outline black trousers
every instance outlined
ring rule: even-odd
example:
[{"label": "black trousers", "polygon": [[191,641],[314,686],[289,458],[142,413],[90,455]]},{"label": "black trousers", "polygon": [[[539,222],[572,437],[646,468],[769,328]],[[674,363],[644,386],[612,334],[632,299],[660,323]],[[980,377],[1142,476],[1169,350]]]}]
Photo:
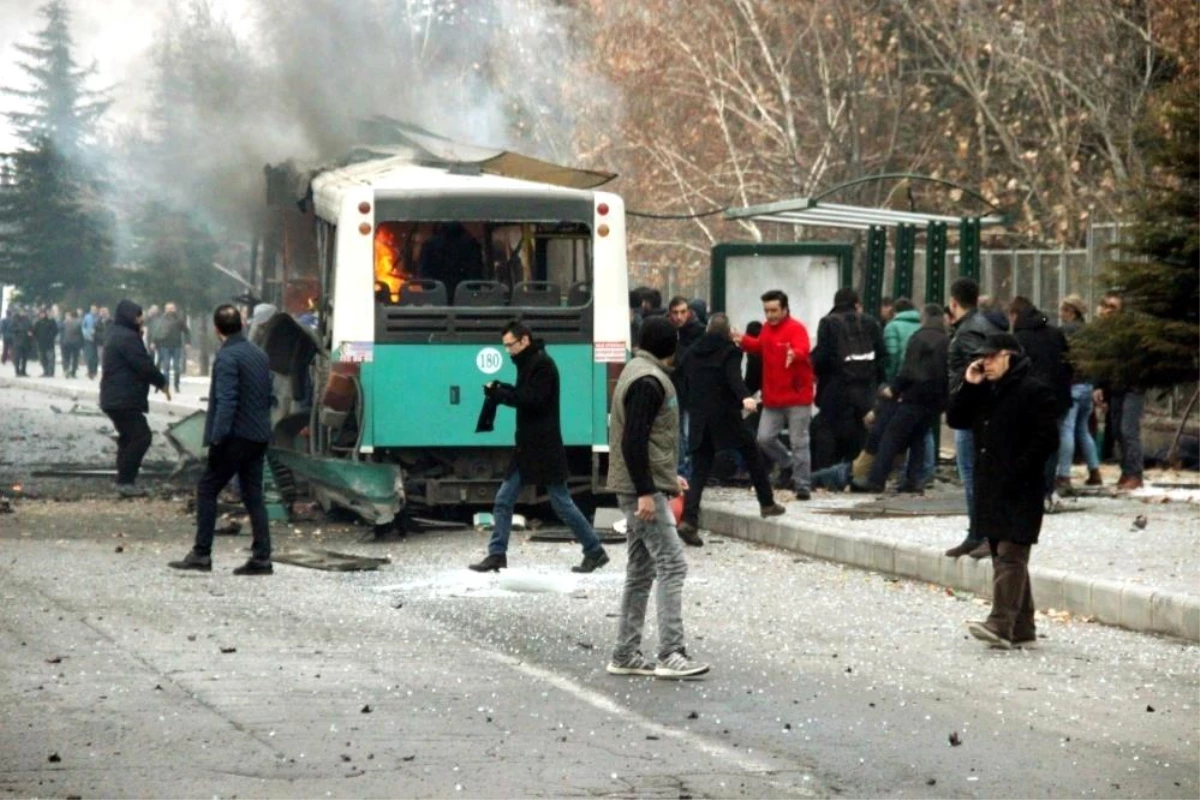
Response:
[{"label": "black trousers", "polygon": [[894,407],[883,431],[869,476],[868,483],[873,490],[882,492],[896,457],[908,450],[908,469],[902,485],[902,491],[918,491],[921,487],[921,473],[924,467],[925,437],[934,416],[932,410],[910,403],[893,403]]},{"label": "black trousers", "polygon": [[62,345],[62,362],[64,375],[70,377],[75,378],[79,364],[81,345]]},{"label": "black trousers", "polygon": [[15,374],[19,376],[27,376],[27,364],[29,357],[29,346],[21,343],[16,343],[13,351]]},{"label": "black trousers", "polygon": [[47,346],[38,345],[39,359],[43,372],[43,376],[53,377],[55,373],[56,361],[56,353],[54,344]]},{"label": "black trousers", "polygon": [[[692,473],[685,499],[683,520],[694,525],[698,524],[698,518],[702,495],[706,484],[711,474],[716,452],[711,436],[705,435],[703,439],[692,453]],[[750,441],[735,449],[741,456],[749,471],[759,505],[765,507],[774,504],[774,498],[768,474],[761,452],[754,441]]]},{"label": "black trousers", "polygon": [[862,450],[867,434],[862,418],[867,413],[851,402],[828,404],[813,419],[811,427],[812,470],[818,470],[844,462],[853,461]]},{"label": "black trousers", "polygon": [[252,558],[258,561],[269,561],[271,557],[271,544],[268,517],[263,495],[264,466],[267,443],[250,441],[239,437],[233,437],[217,446],[210,446],[207,466],[197,485],[197,532],[193,551],[199,556],[210,557],[214,538],[219,494],[234,476],[238,477],[242,500],[249,515],[252,531]]},{"label": "black trousers", "polygon": [[1006,639],[1018,641],[1033,639],[1036,635],[1035,610],[1028,569],[1032,545],[988,539],[993,557],[993,600],[992,609],[987,621],[988,627]]},{"label": "black trousers", "polygon": [[135,483],[143,460],[151,444],[152,434],[144,413],[138,410],[122,409],[106,411],[118,433],[117,480],[118,485],[130,485]]}]

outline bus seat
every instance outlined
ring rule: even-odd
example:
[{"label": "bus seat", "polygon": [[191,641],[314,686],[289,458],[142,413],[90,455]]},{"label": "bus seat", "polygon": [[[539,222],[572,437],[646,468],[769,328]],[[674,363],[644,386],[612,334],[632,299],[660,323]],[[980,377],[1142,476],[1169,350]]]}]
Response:
[{"label": "bus seat", "polygon": [[445,306],[447,302],[447,291],[443,282],[437,280],[421,278],[410,278],[402,285],[397,305],[404,306]]},{"label": "bus seat", "polygon": [[590,302],[592,298],[592,285],[590,281],[580,281],[571,285],[568,291],[568,305],[574,307],[583,306]]},{"label": "bus seat", "polygon": [[507,285],[494,281],[479,281],[469,280],[460,282],[455,289],[454,306],[483,307],[505,306],[507,302]]},{"label": "bus seat", "polygon": [[512,306],[522,306],[547,307],[560,305],[561,289],[557,283],[546,281],[528,281],[517,283],[514,287],[512,301]]}]

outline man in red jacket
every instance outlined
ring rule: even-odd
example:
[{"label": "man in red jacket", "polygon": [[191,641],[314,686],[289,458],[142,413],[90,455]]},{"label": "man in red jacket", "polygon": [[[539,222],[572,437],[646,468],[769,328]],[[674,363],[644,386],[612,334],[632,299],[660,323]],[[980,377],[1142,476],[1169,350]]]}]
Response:
[{"label": "man in red jacket", "polygon": [[[771,290],[761,296],[766,322],[758,337],[743,335],[736,338],[744,352],[760,356],[762,363],[762,390],[763,408],[757,433],[757,442],[767,457],[781,466],[783,478],[790,477],[798,500],[810,500],[811,482],[811,461],[809,431],[814,390],[813,368],[810,357],[810,340],[804,325],[790,315],[787,295],[781,290]],[[792,451],[782,445],[778,436],[786,425]]]}]

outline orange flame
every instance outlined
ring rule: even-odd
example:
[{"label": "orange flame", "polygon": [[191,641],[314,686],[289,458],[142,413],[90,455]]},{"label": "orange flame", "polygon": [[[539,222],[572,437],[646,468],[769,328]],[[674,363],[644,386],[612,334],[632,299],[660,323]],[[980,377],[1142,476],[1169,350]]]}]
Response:
[{"label": "orange flame", "polygon": [[375,281],[386,285],[392,301],[398,301],[402,287],[411,276],[400,256],[405,236],[397,231],[394,226],[385,223],[377,226],[374,241],[374,273]]}]

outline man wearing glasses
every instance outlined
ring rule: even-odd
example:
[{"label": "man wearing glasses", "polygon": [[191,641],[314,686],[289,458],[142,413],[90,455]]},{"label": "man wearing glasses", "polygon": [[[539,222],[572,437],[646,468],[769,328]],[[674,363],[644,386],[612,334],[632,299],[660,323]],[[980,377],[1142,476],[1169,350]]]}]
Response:
[{"label": "man wearing glasses", "polygon": [[543,341],[533,339],[529,328],[515,319],[503,328],[502,343],[518,370],[516,385],[492,381],[484,386],[484,396],[498,404],[516,408],[515,452],[507,474],[496,495],[493,510],[493,532],[488,547],[488,555],[481,561],[468,566],[476,572],[498,571],[507,567],[507,546],[511,530],[513,511],[523,485],[530,484],[546,486],[554,512],[571,530],[583,549],[583,563],[571,568],[574,572],[589,573],[607,564],[610,560],[590,523],[574,503],[566,483],[569,471],[560,425],[560,387],[558,371],[554,361],[545,351]]}]

